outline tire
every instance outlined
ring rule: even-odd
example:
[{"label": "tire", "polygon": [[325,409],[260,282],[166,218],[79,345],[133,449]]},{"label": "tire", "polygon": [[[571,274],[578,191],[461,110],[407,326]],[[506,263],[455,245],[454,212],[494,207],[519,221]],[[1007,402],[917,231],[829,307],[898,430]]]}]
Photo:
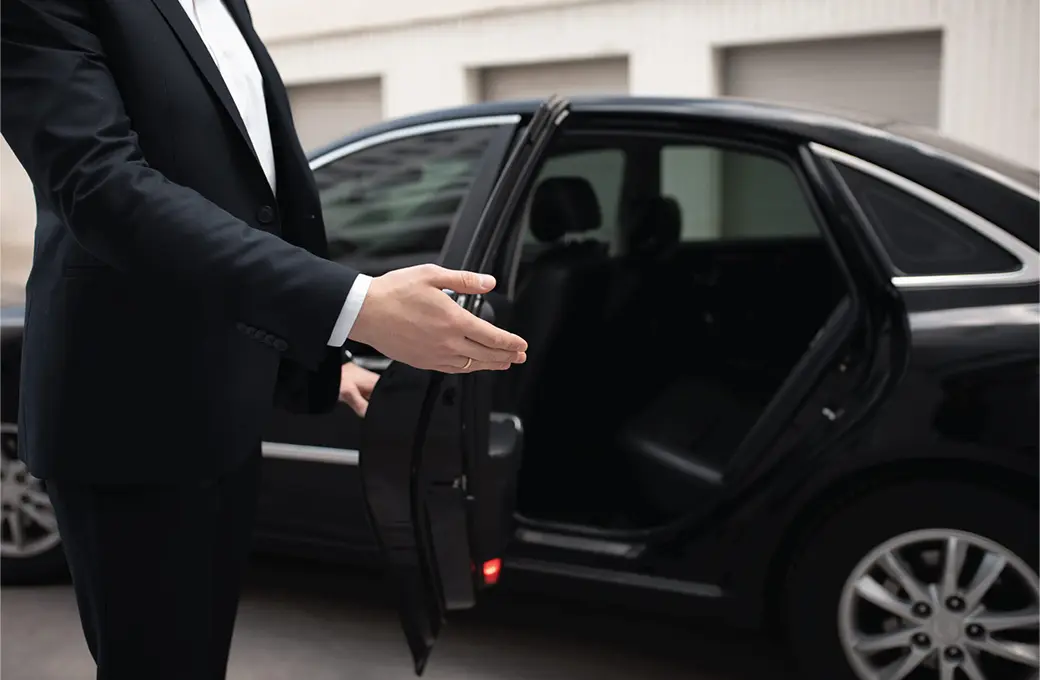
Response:
[{"label": "tire", "polygon": [[3,520],[0,524],[0,585],[34,585],[55,583],[65,580],[68,574],[64,553],[56,528],[49,532],[39,523],[33,524],[32,517],[26,517],[22,532],[31,541],[19,544],[14,541],[7,515],[11,508],[30,504],[28,496],[24,502],[20,502],[23,492],[27,491],[33,495],[30,509],[39,517],[50,516],[50,526],[54,523],[53,514],[43,484],[29,475],[27,469],[17,458],[17,427],[12,423],[1,423],[0,428],[0,451],[3,461],[2,483],[4,487],[3,510]]},{"label": "tire", "polygon": [[[945,546],[948,538],[940,538],[933,544],[926,539],[955,535],[962,544],[980,536],[1014,555],[1026,576],[1019,580],[1020,570],[1009,574],[1006,580],[1030,584],[1020,591],[1032,597],[1039,551],[1037,506],[987,486],[958,481],[922,480],[898,482],[840,502],[819,516],[827,517],[797,547],[783,583],[783,623],[790,648],[800,672],[795,676],[807,680],[865,680],[874,678],[862,664],[885,665],[891,657],[852,662],[855,652],[846,653],[841,631],[861,632],[856,615],[871,616],[873,604],[862,604],[851,588],[843,599],[847,581],[879,549],[895,540],[917,541],[900,555],[914,554],[914,546]],[[906,653],[933,654],[934,663],[955,663],[954,659],[943,661],[942,652],[953,647],[970,651],[975,649],[968,640],[952,637],[951,630],[967,630],[967,623],[959,618],[954,626],[942,626],[942,632],[925,638],[924,646],[906,647]],[[933,582],[946,562],[929,567],[927,562],[914,562],[919,582]],[[943,605],[945,595],[936,599],[935,625],[953,610]],[[921,666],[911,678],[939,678],[938,670]],[[973,571],[969,557],[963,578],[970,579]],[[848,608],[851,601],[860,609]],[[998,677],[998,671],[984,677]],[[961,662],[977,662],[974,657]],[[960,656],[966,652],[950,651]]]}]

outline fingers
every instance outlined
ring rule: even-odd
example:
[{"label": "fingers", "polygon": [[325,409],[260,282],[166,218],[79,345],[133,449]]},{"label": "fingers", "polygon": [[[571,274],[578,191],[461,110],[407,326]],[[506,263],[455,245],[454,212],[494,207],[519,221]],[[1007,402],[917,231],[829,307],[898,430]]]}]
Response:
[{"label": "fingers", "polygon": [[351,383],[361,396],[368,399],[380,377],[379,374],[364,368],[354,363],[346,363],[342,370],[342,374],[341,383]]},{"label": "fingers", "polygon": [[508,362],[491,362],[473,361],[467,366],[467,358],[459,356],[456,363],[439,366],[436,370],[445,373],[457,374],[464,373],[470,373],[478,371],[503,371],[508,369],[513,364]]},{"label": "fingers", "polygon": [[470,373],[478,371],[503,371],[509,369],[513,364],[513,362],[503,361],[481,361],[473,359],[467,356],[456,356],[450,360],[450,363],[439,366],[436,370],[446,373]]},{"label": "fingers", "polygon": [[358,380],[356,387],[360,395],[366,400],[370,398],[377,382],[379,378],[378,374],[372,373]]},{"label": "fingers", "polygon": [[368,406],[368,402],[354,386],[350,386],[341,391],[340,396],[340,400],[347,404],[358,416],[365,417]]},{"label": "fingers", "polygon": [[[487,348],[509,352],[527,352],[527,343],[523,338],[501,329],[467,311],[457,315],[467,338]],[[423,265],[429,283],[439,288],[453,291],[459,294],[479,294],[491,291],[496,285],[495,277],[487,274],[479,274],[469,271],[451,270],[435,265]],[[496,362],[509,359],[483,355],[467,354],[483,361]]]},{"label": "fingers", "polygon": [[465,313],[469,318],[461,320],[465,336],[470,340],[487,348],[512,352],[526,352],[528,347],[526,341],[521,337],[497,327],[490,323],[471,314]]},{"label": "fingers", "polygon": [[360,418],[366,415],[370,397],[379,378],[378,374],[363,368],[351,362],[343,365],[341,369],[340,394],[340,400],[348,405]]},{"label": "fingers", "polygon": [[476,361],[487,363],[523,363],[526,359],[526,353],[519,351],[497,349],[485,346],[468,338],[463,338],[457,347],[457,353],[464,357],[471,357]]},{"label": "fingers", "polygon": [[436,265],[425,265],[427,281],[438,288],[450,290],[460,294],[477,294],[486,293],[492,290],[496,284],[495,278],[491,275],[474,273],[469,271],[450,270]]}]

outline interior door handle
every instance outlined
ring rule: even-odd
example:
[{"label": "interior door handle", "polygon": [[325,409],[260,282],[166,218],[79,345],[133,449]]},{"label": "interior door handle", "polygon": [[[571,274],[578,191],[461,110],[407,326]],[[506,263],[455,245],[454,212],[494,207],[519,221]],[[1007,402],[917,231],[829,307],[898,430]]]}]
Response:
[{"label": "interior door handle", "polygon": [[375,372],[382,372],[386,370],[393,361],[385,357],[355,356],[351,361],[362,368]]}]

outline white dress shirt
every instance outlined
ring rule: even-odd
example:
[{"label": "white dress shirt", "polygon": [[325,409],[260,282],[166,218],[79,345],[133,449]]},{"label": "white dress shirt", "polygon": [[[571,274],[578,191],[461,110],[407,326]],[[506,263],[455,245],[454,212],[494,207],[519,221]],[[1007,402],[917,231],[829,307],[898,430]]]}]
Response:
[{"label": "white dress shirt", "polygon": [[[272,190],[276,187],[275,164],[262,76],[251,51],[223,0],[179,0],[188,15],[218,68],[245,125],[247,133]],[[344,344],[355,322],[368,291],[371,277],[360,273],[346,297],[327,344],[338,347]]]}]

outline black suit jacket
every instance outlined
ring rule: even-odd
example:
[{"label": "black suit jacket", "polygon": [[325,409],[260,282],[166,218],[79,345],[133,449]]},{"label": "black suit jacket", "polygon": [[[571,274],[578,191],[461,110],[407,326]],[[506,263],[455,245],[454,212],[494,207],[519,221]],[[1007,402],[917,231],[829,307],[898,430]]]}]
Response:
[{"label": "black suit jacket", "polygon": [[219,71],[177,0],[4,0],[1,6],[2,133],[33,181],[38,209],[33,266],[28,280],[19,417],[21,455],[34,475],[103,482],[199,480],[229,469],[256,450],[273,401],[295,411],[323,411],[335,404],[342,354],[326,344],[356,273],[329,261],[317,191],[293,126],[287,94],[272,61],[254,31],[245,0],[225,0],[255,56],[264,79],[278,177],[277,196],[271,190]]}]

